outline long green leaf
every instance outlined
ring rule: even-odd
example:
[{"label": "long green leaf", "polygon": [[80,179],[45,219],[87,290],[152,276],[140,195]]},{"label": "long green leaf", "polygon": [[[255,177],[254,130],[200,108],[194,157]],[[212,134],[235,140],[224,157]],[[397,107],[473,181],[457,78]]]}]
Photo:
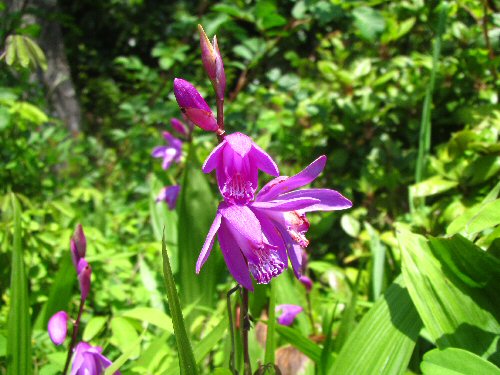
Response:
[{"label": "long green leaf", "polygon": [[454,348],[449,348],[443,350],[435,349],[426,353],[421,364],[421,369],[424,375],[468,375],[472,374],[491,375],[500,375],[500,369],[491,363],[480,357],[466,350]]},{"label": "long green leaf", "polygon": [[440,6],[437,30],[437,34],[434,42],[433,51],[432,68],[429,83],[424,101],[419,139],[419,144],[418,157],[417,161],[415,179],[417,183],[422,181],[425,165],[430,151],[431,131],[431,116],[432,96],[434,89],[436,73],[441,50],[441,37],[444,32],[448,9],[447,5],[444,3]]},{"label": "long green leaf", "polygon": [[500,311],[500,302],[497,297],[500,267],[498,260],[458,235],[450,239],[432,239],[428,242],[423,236],[401,231],[397,236],[401,246],[403,276],[413,302],[431,337],[440,349],[451,347],[463,348],[489,359],[495,363],[500,363],[499,353],[496,349],[495,341],[500,333],[500,326],[498,322]]},{"label": "long green leaf", "polygon": [[276,330],[280,336],[296,348],[315,362],[319,363],[321,359],[321,348],[316,344],[304,336],[297,330],[286,326],[276,325]]},{"label": "long green leaf", "polygon": [[386,375],[393,374],[403,374],[406,370],[417,339],[422,326],[422,322],[403,282],[399,276],[364,317],[349,337],[339,354],[333,367],[332,374],[350,374],[363,375],[382,374]]},{"label": "long green leaf", "polygon": [[170,308],[177,346],[179,357],[179,365],[181,370],[181,374],[187,375],[196,374],[198,373],[190,341],[187,333],[183,316],[175,283],[171,269],[166,247],[165,238],[163,234],[162,243],[163,269],[167,293],[168,303]]},{"label": "long green leaf", "polygon": [[208,182],[208,177],[201,172],[200,164],[196,157],[195,148],[191,144],[186,163],[180,195],[178,201],[178,249],[182,249],[179,253],[179,285],[182,292],[180,296],[184,305],[188,305],[196,301],[201,305],[213,307],[216,295],[215,287],[217,279],[221,274],[222,258],[220,252],[214,250],[198,276],[195,273],[195,264],[205,239],[216,213],[215,199]]},{"label": "long green leaf", "polygon": [[13,238],[10,295],[10,307],[7,330],[8,331],[7,342],[7,374],[12,375],[24,374],[28,375],[32,373],[31,343],[30,320],[29,310],[28,287],[24,266],[23,257],[23,252],[21,244],[21,211],[19,203],[15,195],[12,192],[11,197],[14,227]]}]

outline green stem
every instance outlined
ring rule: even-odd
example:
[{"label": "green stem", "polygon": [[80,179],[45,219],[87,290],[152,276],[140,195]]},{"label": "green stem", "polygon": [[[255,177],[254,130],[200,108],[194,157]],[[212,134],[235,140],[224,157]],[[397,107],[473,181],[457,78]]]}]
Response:
[{"label": "green stem", "polygon": [[231,344],[231,348],[229,364],[232,374],[237,375],[238,373],[235,366],[236,366],[235,355],[236,350],[235,345],[235,329],[233,319],[231,299],[231,295],[235,293],[235,292],[241,288],[238,284],[228,292],[226,296],[228,314],[230,331]]}]

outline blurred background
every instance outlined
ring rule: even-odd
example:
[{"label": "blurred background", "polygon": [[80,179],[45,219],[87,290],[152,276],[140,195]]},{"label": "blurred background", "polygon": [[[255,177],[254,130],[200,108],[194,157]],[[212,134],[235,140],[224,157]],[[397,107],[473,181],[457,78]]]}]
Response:
[{"label": "blurred background", "polygon": [[[498,83],[500,16],[496,2],[476,0],[449,1],[443,13],[441,1],[240,0],[206,1],[88,0],[0,1],[0,207],[2,215],[0,237],[0,369],[5,365],[6,327],[9,299],[12,217],[8,192],[15,192],[21,204],[25,268],[27,273],[35,370],[42,374],[56,374],[65,358],[64,349],[54,349],[45,331],[47,320],[56,310],[77,308],[76,280],[69,257],[69,239],[76,224],[81,222],[86,232],[93,272],[92,290],[84,317],[84,339],[102,345],[110,358],[117,358],[137,337],[142,339],[123,369],[125,373],[160,373],[176,360],[174,340],[153,323],[145,328],[138,307],[168,315],[159,260],[161,229],[165,223],[174,271],[185,307],[202,298],[204,307],[190,314],[189,330],[195,339],[203,336],[203,329],[219,323],[210,318],[214,311],[224,311],[225,293],[234,283],[220,261],[219,249],[209,262],[210,270],[225,270],[196,278],[193,265],[215,212],[217,193],[214,176],[201,176],[200,164],[216,144],[215,137],[195,128],[192,145],[184,145],[185,162],[164,172],[150,150],[163,143],[161,132],[170,129],[170,118],[182,116],[173,96],[173,78],[180,77],[192,81],[215,111],[215,99],[201,62],[197,24],[201,23],[210,39],[216,33],[227,76],[225,111],[226,131],[247,133],[275,158],[283,175],[295,174],[323,153],[328,156],[327,168],[313,186],[336,189],[354,202],[349,211],[310,215],[309,273],[317,285],[313,298],[313,313],[320,322],[330,298],[343,303],[351,300],[354,289],[359,300],[354,316],[361,316],[400,272],[400,254],[394,228],[395,223],[425,235],[444,236],[450,223],[484,199],[498,181],[500,166]],[[175,211],[153,201],[162,185],[200,180]],[[266,294],[258,288],[252,302],[253,315],[260,316]],[[480,238],[479,246],[488,249],[499,235],[498,227]],[[210,358],[210,367],[225,362],[222,348]],[[290,275],[283,278],[294,300],[293,288],[302,288]],[[308,317],[303,316],[298,324],[304,334],[311,334]],[[151,351],[159,331],[167,344]],[[191,247],[180,246],[185,237],[194,236]],[[383,254],[379,263],[373,261],[375,254]]]}]

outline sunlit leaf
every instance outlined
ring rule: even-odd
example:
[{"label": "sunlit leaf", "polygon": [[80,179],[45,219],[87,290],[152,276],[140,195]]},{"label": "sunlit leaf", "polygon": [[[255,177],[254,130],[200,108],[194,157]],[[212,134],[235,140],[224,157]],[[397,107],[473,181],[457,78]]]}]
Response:
[{"label": "sunlit leaf", "polygon": [[491,363],[480,357],[466,350],[454,348],[448,348],[443,350],[435,349],[426,353],[420,366],[424,375],[468,375],[472,374],[491,375],[500,375],[500,369]]}]

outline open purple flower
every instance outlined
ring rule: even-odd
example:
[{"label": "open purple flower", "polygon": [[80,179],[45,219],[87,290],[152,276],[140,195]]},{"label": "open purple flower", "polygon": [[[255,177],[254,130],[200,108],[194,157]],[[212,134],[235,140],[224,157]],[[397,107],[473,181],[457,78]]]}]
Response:
[{"label": "open purple flower", "polygon": [[[93,346],[85,342],[80,342],[75,349],[73,362],[71,371],[71,375],[99,375],[103,374],[105,369],[109,367],[112,363],[112,362],[102,354],[102,348],[97,346]],[[120,373],[119,371],[115,371],[115,375]]]},{"label": "open purple flower", "polygon": [[305,235],[310,226],[305,214],[314,211],[329,211],[346,209],[351,207],[353,203],[338,192],[330,189],[312,189],[294,190],[312,182],[322,171],[326,163],[326,156],[321,156],[302,171],[292,177],[281,176],[271,181],[263,187],[249,207],[261,223],[264,234],[271,244],[277,247],[279,253],[284,257],[287,252],[293,267],[296,277],[300,278],[302,272],[303,250],[309,243]]},{"label": "open purple flower", "polygon": [[173,162],[179,162],[181,158],[182,152],[182,141],[176,138],[168,132],[163,132],[164,139],[167,141],[167,145],[155,147],[152,152],[152,156],[156,158],[163,158],[162,167],[165,171],[169,168]]},{"label": "open purple flower", "polygon": [[254,199],[254,193],[258,186],[258,169],[273,176],[279,176],[279,169],[274,161],[268,154],[252,141],[252,139],[244,134],[238,132],[226,136],[223,142],[218,145],[211,153],[206,160],[202,168],[204,173],[209,173],[215,169],[219,188],[226,201],[230,203],[241,204],[246,204]]},{"label": "open purple flower", "polygon": [[[250,274],[252,274],[257,283],[267,283],[274,277],[278,276],[288,265],[289,257],[296,275],[300,279],[302,264],[303,250],[308,244],[305,234],[310,226],[305,214],[312,211],[327,211],[345,209],[351,207],[352,203],[338,192],[328,189],[315,189],[293,190],[312,182],[324,168],[327,159],[323,155],[299,173],[291,177],[282,176],[270,181],[257,195],[255,201],[248,202],[251,196],[244,196],[243,204],[234,204],[241,195],[232,195],[219,205],[215,219],[209,231],[196,265],[196,270],[198,274],[209,255],[217,233],[223,255],[230,272],[239,283],[249,290],[253,290]],[[213,168],[218,164],[214,160],[215,150],[205,163],[204,172],[207,165]],[[227,179],[221,190],[224,195],[227,183],[232,181],[230,173],[223,173]],[[244,164],[241,160],[227,157],[227,164],[235,163],[240,166]],[[220,169],[224,172],[230,168],[221,161]],[[224,160],[226,155],[219,151],[219,160]],[[221,177],[217,169],[217,177],[221,188]],[[231,156],[236,153],[233,149],[227,152]],[[221,144],[219,150],[225,145]],[[256,175],[257,169],[254,165]]]},{"label": "open purple flower", "polygon": [[214,132],[218,130],[218,124],[209,106],[195,87],[189,82],[179,78],[174,78],[174,93],[178,104],[185,116],[196,125],[205,130]]},{"label": "open purple flower", "polygon": [[301,306],[288,304],[284,304],[276,306],[276,312],[281,312],[280,316],[277,319],[278,323],[282,325],[289,326],[292,324],[295,319],[297,315],[303,311],[303,309]]},{"label": "open purple flower", "polygon": [[171,210],[175,209],[177,200],[180,190],[180,185],[173,185],[171,186],[167,186],[161,189],[161,190],[156,199],[156,202],[166,202],[170,210]]},{"label": "open purple flower", "polygon": [[48,331],[50,338],[55,345],[61,345],[64,341],[66,337],[67,333],[68,314],[64,311],[59,311],[53,315],[50,319],[48,323]]}]

